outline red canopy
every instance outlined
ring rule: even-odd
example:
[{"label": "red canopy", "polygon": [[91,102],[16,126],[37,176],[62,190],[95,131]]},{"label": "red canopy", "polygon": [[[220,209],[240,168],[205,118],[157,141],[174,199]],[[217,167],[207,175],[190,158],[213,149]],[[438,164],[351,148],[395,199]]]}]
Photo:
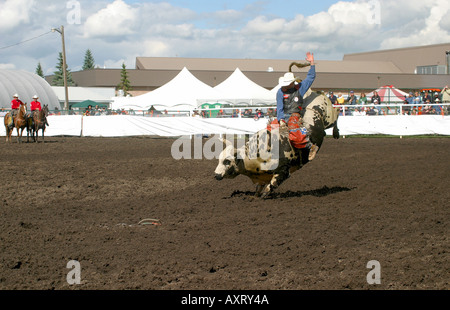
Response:
[{"label": "red canopy", "polygon": [[373,95],[376,90],[381,98],[382,103],[400,102],[404,102],[406,96],[409,94],[405,92],[398,89],[391,85],[387,85],[389,86],[384,86],[377,89],[366,95],[369,100]]}]

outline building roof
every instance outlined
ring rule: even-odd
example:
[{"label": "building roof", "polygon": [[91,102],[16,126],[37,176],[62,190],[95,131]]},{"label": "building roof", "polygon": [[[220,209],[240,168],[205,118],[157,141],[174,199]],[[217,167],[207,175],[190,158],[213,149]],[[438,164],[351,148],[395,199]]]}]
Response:
[{"label": "building roof", "polygon": [[450,43],[446,43],[444,44],[440,44],[421,46],[393,49],[374,51],[360,53],[348,54],[344,55],[343,62],[352,61],[376,61],[385,62],[387,61],[392,62],[404,73],[415,73],[415,71],[418,66],[447,65],[446,55],[446,51],[450,51]]},{"label": "building roof", "polygon": [[[384,85],[393,85],[398,88],[411,90],[426,88],[440,88],[450,83],[450,74],[414,74],[417,66],[446,65],[446,51],[450,50],[450,43],[443,44],[350,54],[345,55],[341,61],[316,59],[316,68],[317,76],[313,86],[316,89],[328,90],[333,89],[357,89],[372,90]],[[300,59],[243,59],[209,58],[153,57],[136,57],[136,69],[127,70],[131,84],[133,95],[139,95],[156,89],[169,82],[185,67],[199,80],[213,87],[217,86],[224,81],[238,68],[251,80],[261,86],[270,90],[277,85],[279,77],[289,70],[291,62],[305,62]],[[78,87],[114,87],[119,84],[121,69],[95,69],[86,71],[72,72],[72,76]],[[306,77],[308,67],[300,69],[293,67],[293,71],[302,78]],[[46,80],[52,80],[50,75]]]},{"label": "building roof", "polygon": [[[82,102],[86,100],[92,100],[100,103],[104,103],[111,102],[113,97],[115,96],[115,88],[113,87],[68,87],[68,91],[69,101],[73,103],[74,102]],[[53,89],[60,102],[65,102],[65,91],[64,87],[58,86],[52,86],[52,90]]]},{"label": "building roof", "polygon": [[[189,58],[145,57],[137,57],[136,62],[136,70],[181,70],[185,67],[191,71],[223,71],[232,72],[237,68],[244,72],[252,71],[255,72],[287,72],[291,63],[296,62],[304,63],[306,61],[299,60],[256,59],[193,58]],[[317,66],[316,68],[317,72],[350,73],[403,73],[395,64],[390,61],[371,61],[367,60],[361,61],[342,61],[316,60]],[[307,71],[309,68],[304,68],[298,71]]]}]

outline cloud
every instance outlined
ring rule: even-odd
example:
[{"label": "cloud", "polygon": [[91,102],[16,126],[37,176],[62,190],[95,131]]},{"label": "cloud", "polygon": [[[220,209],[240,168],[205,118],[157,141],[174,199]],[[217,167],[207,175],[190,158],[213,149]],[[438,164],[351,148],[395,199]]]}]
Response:
[{"label": "cloud", "polygon": [[405,21],[405,25],[399,25],[393,30],[389,31],[388,36],[380,41],[380,48],[385,49],[398,48],[419,45],[426,45],[440,43],[445,43],[450,41],[449,29],[445,27],[448,23],[448,17],[447,12],[449,12],[450,6],[449,1],[435,0],[422,5],[418,4],[421,9],[417,14],[418,20],[412,19],[408,21]]},{"label": "cloud", "polygon": [[164,56],[168,55],[170,52],[170,46],[169,46],[162,40],[148,40],[144,42],[142,46],[143,46],[142,55],[153,56],[153,57]]},{"label": "cloud", "polygon": [[84,38],[94,38],[117,37],[122,37],[128,35],[135,34],[139,19],[138,9],[132,7],[121,0],[115,0],[113,3],[109,4],[104,8],[100,10],[96,13],[88,17],[84,25]]},{"label": "cloud", "polygon": [[33,5],[34,0],[7,0],[3,2],[0,2],[0,33],[8,32],[16,28],[21,24],[30,22],[30,12],[29,8]]},{"label": "cloud", "polygon": [[[442,18],[440,22],[439,23],[440,28],[445,31],[450,32],[450,18]],[[449,17],[450,15],[450,10],[446,10],[448,11],[443,15]]]},{"label": "cloud", "polygon": [[13,64],[4,64],[0,63],[0,70],[11,70],[16,69],[15,65]]},{"label": "cloud", "polygon": [[[69,67],[74,71],[81,69],[86,49],[91,49],[97,65],[117,68],[124,62],[132,69],[136,57],[143,56],[233,58],[245,58],[304,59],[304,52],[313,51],[317,59],[342,59],[344,54],[383,49],[450,42],[450,22],[448,18],[450,7],[448,0],[400,0],[396,1],[374,0],[337,1],[322,11],[307,15],[301,8],[287,7],[291,11],[304,12],[290,17],[266,13],[264,8],[274,0],[255,1],[241,9],[225,9],[213,12],[196,12],[181,5],[156,1],[102,0],[97,1],[79,0],[81,11],[81,24],[68,24],[67,17],[71,10],[66,7],[66,1],[46,0],[2,0],[0,4],[0,33],[3,46],[16,43],[39,35],[61,25],[65,25],[66,37],[66,49]],[[59,34],[50,34],[15,48],[1,50],[3,65],[33,72],[40,61],[46,73],[53,72],[61,46],[61,40]],[[379,23],[370,22],[375,13],[374,4],[379,6]]]}]

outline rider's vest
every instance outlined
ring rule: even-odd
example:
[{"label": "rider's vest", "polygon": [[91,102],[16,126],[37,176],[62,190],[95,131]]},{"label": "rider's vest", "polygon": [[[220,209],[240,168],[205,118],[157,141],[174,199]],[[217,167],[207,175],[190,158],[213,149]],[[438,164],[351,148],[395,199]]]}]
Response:
[{"label": "rider's vest", "polygon": [[283,108],[284,112],[286,115],[290,115],[293,113],[299,113],[301,112],[300,108],[303,104],[303,99],[298,89],[294,88],[292,88],[283,93]]}]

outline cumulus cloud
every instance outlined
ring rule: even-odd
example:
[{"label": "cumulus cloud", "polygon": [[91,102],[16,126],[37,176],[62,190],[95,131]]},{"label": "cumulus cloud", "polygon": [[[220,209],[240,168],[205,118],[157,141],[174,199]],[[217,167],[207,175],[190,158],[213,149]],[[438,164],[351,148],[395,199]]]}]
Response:
[{"label": "cumulus cloud", "polygon": [[141,55],[161,56],[160,57],[168,55],[170,52],[170,46],[167,44],[162,40],[146,40],[142,45],[143,49]]},{"label": "cumulus cloud", "polygon": [[[12,44],[46,32],[52,27],[65,26],[69,67],[74,71],[81,68],[85,51],[90,48],[99,67],[119,67],[124,61],[129,68],[133,67],[136,57],[141,56],[236,58],[268,58],[303,59],[306,51],[313,51],[317,59],[342,59],[344,54],[383,49],[450,42],[450,23],[448,18],[450,7],[448,0],[399,0],[395,1],[371,0],[337,1],[324,10],[309,15],[299,9],[297,14],[287,16],[264,13],[264,6],[273,0],[256,1],[241,9],[225,9],[212,12],[197,12],[185,7],[167,2],[152,1],[102,0],[97,1],[79,0],[81,11],[81,24],[68,24],[67,17],[69,10],[64,1],[48,0],[7,0],[0,2],[0,32],[4,45]],[[16,48],[2,51],[2,62],[17,68],[33,71],[40,60],[45,72],[54,71],[61,43],[59,34],[52,34]],[[379,12],[375,11],[378,4]]]},{"label": "cumulus cloud", "polygon": [[404,24],[406,25],[399,25],[398,29],[407,31],[391,30],[386,38],[382,39],[380,43],[380,48],[385,49],[405,47],[419,45],[425,45],[439,43],[445,43],[450,41],[449,29],[445,27],[448,19],[447,13],[450,8],[450,3],[447,1],[438,0],[420,5],[421,9],[418,15],[419,21],[412,19]]},{"label": "cumulus cloud", "polygon": [[[450,32],[450,18],[443,18],[439,23],[440,28],[445,31],[448,32]],[[450,10],[446,10],[448,11],[443,15],[449,17],[450,15]]]},{"label": "cumulus cloud", "polygon": [[32,0],[8,0],[0,2],[0,33],[6,32],[16,28],[21,24],[30,22],[30,11],[29,9],[32,5],[34,1]]},{"label": "cumulus cloud", "polygon": [[0,70],[12,70],[16,68],[14,64],[4,64],[0,63]]},{"label": "cumulus cloud", "polygon": [[139,10],[130,6],[121,0],[116,0],[112,3],[107,5],[106,8],[102,9],[96,13],[88,17],[84,25],[84,38],[90,38],[119,37],[134,34],[140,17],[138,14]]}]

